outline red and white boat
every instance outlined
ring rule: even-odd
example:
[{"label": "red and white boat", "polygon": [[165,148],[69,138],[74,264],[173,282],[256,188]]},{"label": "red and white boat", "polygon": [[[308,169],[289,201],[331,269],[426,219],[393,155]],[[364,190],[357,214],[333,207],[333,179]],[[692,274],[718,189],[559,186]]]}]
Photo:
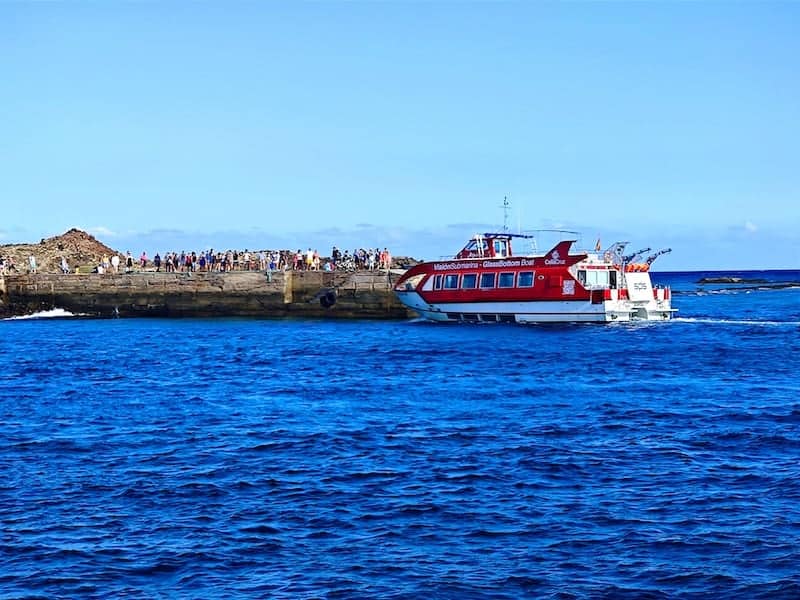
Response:
[{"label": "red and white boat", "polygon": [[575,240],[565,238],[547,252],[516,256],[512,251],[512,241],[533,236],[505,233],[477,234],[453,259],[421,263],[411,268],[397,281],[394,290],[401,302],[424,318],[434,321],[539,323],[544,322],[620,322],[638,320],[669,320],[675,311],[671,306],[671,290],[667,287],[653,287],[648,269],[655,258],[670,249],[660,250],[641,263],[632,262],[650,248],[623,257],[624,242],[605,250],[571,252]]}]

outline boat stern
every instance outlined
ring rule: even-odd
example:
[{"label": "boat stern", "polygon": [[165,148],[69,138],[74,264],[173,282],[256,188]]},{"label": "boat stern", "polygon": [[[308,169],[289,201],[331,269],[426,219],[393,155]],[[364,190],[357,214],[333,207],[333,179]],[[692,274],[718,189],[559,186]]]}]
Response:
[{"label": "boat stern", "polygon": [[650,277],[649,272],[627,272],[625,276],[626,288],[619,290],[620,296],[624,296],[624,300],[631,312],[631,320],[638,320],[658,321],[671,319],[673,314],[676,310],[671,308],[671,291],[669,287],[653,287]]}]

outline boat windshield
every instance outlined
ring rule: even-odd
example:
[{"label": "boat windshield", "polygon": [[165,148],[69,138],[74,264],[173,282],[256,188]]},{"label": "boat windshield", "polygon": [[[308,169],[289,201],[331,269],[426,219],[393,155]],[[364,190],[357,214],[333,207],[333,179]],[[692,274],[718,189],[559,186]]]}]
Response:
[{"label": "boat windshield", "polygon": [[470,240],[459,253],[457,257],[460,258],[474,258],[476,257],[481,258],[489,255],[489,244],[487,240],[480,236],[477,237]]}]

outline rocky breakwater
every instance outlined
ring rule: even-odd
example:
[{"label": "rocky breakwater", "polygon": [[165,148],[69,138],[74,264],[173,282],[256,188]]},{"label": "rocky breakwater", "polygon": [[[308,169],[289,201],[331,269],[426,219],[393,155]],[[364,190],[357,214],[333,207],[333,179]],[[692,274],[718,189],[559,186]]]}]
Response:
[{"label": "rocky breakwater", "polygon": [[14,274],[5,276],[0,284],[0,313],[9,316],[59,308],[81,315],[103,317],[154,316],[208,317],[218,316],[366,318],[403,319],[412,316],[399,302],[392,291],[393,282],[399,277],[399,272],[276,272],[269,275],[262,271],[224,273],[177,273],[145,272],[124,274]]}]

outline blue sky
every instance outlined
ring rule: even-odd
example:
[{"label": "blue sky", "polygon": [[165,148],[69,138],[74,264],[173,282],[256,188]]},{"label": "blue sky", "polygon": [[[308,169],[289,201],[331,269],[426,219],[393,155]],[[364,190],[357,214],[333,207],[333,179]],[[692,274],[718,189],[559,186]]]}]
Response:
[{"label": "blue sky", "polygon": [[673,247],[656,265],[661,270],[720,268],[800,268],[800,3],[288,2],[138,2],[0,3],[0,215],[0,243],[36,241],[78,226],[121,251],[251,247],[389,246],[395,253],[431,259],[455,253],[470,234],[503,225],[502,196],[511,196],[513,229],[560,227],[582,231],[584,245],[628,239],[632,246]]}]

